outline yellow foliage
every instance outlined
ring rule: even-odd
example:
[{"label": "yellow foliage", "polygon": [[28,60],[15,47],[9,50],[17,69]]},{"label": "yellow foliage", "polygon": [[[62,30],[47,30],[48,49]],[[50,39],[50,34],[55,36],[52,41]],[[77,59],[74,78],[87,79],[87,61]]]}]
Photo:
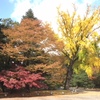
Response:
[{"label": "yellow foliage", "polygon": [[100,8],[89,10],[91,8],[87,7],[86,15],[83,17],[79,16],[76,10],[75,9],[72,15],[67,12],[61,11],[58,8],[58,19],[59,31],[62,35],[62,37],[64,44],[63,52],[67,60],[66,59],[68,67],[73,67],[75,63],[75,60],[77,63],[77,60],[80,61],[79,65],[76,67],[80,67],[80,68],[85,70],[90,78],[91,75],[92,77],[93,71],[93,70],[94,65],[97,69],[100,68],[100,58],[98,58],[96,52],[96,48],[94,44],[95,41],[96,43],[98,36],[99,36],[97,32],[99,32],[96,30],[100,28],[100,27],[98,23],[100,23]]},{"label": "yellow foliage", "polygon": [[86,74],[87,72],[88,77],[92,77],[93,73],[93,72],[92,68],[88,66],[86,69]]}]

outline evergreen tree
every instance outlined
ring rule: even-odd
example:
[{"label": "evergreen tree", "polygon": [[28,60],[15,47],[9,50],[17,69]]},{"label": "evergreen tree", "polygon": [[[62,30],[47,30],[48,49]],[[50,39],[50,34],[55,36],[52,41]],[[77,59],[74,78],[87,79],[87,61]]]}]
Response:
[{"label": "evergreen tree", "polygon": [[80,71],[80,73],[74,73],[72,77],[70,85],[72,86],[83,87],[88,88],[92,88],[96,85],[93,83],[93,80],[88,78],[88,76],[85,71]]},{"label": "evergreen tree", "polygon": [[15,21],[14,21],[10,18],[5,18],[7,19],[2,19],[1,22],[2,22],[2,26],[5,28],[8,28],[13,27],[19,25],[19,23]]},{"label": "evergreen tree", "polygon": [[26,13],[24,17],[23,15],[23,19],[28,18],[37,19],[36,16],[35,18],[32,10],[33,9],[29,9]]},{"label": "evergreen tree", "polygon": [[3,33],[2,31],[3,25],[1,21],[3,20],[1,18],[0,21],[0,49],[2,49],[2,44],[5,43],[5,37],[6,37]]}]

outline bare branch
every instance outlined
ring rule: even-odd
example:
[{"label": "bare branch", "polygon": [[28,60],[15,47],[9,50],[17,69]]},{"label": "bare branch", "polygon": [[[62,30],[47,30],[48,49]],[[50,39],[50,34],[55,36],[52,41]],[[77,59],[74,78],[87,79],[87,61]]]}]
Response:
[{"label": "bare branch", "polygon": [[100,28],[100,26],[99,26],[95,28],[90,32],[88,34],[86,37],[87,38],[96,30]]},{"label": "bare branch", "polygon": [[63,51],[62,52],[70,61],[71,59],[68,54],[69,53],[67,53]]}]

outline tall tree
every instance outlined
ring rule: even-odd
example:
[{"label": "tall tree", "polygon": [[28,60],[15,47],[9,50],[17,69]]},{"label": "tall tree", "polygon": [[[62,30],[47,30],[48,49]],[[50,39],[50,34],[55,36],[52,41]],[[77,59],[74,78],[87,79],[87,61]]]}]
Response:
[{"label": "tall tree", "polygon": [[26,13],[24,17],[23,15],[23,19],[28,18],[37,19],[36,16],[35,18],[32,10],[33,9],[29,9]]},{"label": "tall tree", "polygon": [[[2,19],[0,19],[0,44],[5,43],[4,39],[5,41],[5,36],[2,31],[2,28],[4,28],[4,25],[2,23]],[[0,48],[1,48],[1,47],[0,46]]]},{"label": "tall tree", "polygon": [[55,35],[53,31],[52,31],[48,25],[43,25],[40,20],[37,20],[26,18],[22,20],[19,26],[16,26],[16,27],[3,30],[5,34],[9,39],[9,43],[8,41],[4,47],[3,46],[3,51],[1,51],[5,54],[10,56],[11,58],[16,59],[21,62],[25,62],[24,64],[28,65],[31,64],[42,63],[46,63],[47,59],[47,56],[45,55],[49,55],[46,53],[49,52],[53,50],[57,50],[57,47],[59,47],[59,45],[56,47],[54,44],[54,40],[56,44],[56,36],[53,35]]},{"label": "tall tree", "polygon": [[74,69],[78,69],[81,68],[85,70],[87,72],[88,76],[90,76],[94,73],[93,72],[92,68],[97,67],[99,67],[100,69],[100,62],[99,64],[100,58],[97,57],[96,53],[96,49],[94,43],[94,39],[95,41],[97,37],[98,39],[98,34],[96,30],[100,28],[100,26],[97,24],[100,22],[99,17],[100,19],[100,13],[99,8],[95,9],[91,9],[88,5],[85,15],[81,17],[77,12],[75,8],[74,11],[71,15],[68,11],[66,12],[62,11],[58,9],[58,17],[59,31],[62,35],[62,39],[63,39],[65,45],[62,52],[66,58],[65,62],[67,74],[66,73],[66,78],[64,87],[65,89],[69,89],[70,80],[71,80],[73,73]]},{"label": "tall tree", "polygon": [[[6,42],[6,37],[2,31],[2,30],[4,27],[4,25],[2,23],[2,19],[0,19],[0,59],[2,56],[2,52],[3,46]],[[1,63],[1,59],[0,61]]]},{"label": "tall tree", "polygon": [[[5,64],[8,69],[13,65],[20,64],[27,67],[27,69],[36,73],[41,72],[43,73],[44,77],[46,77],[46,82],[50,85],[51,85],[55,86],[57,82],[57,84],[62,84],[63,78],[62,80],[62,76],[60,77],[64,71],[63,70],[61,67],[61,63],[57,63],[58,61],[60,62],[60,60],[58,58],[60,52],[57,51],[61,51],[63,45],[61,41],[60,40],[56,40],[58,39],[57,34],[56,36],[52,30],[49,25],[45,24],[44,24],[39,20],[38,19],[36,20],[30,18],[26,18],[22,20],[19,26],[16,26],[12,28],[4,29],[3,31],[9,40],[3,48],[3,49],[2,53],[9,56],[7,59],[6,64]],[[56,55],[58,56],[58,57],[53,56]],[[55,76],[52,75],[56,74],[55,75]],[[8,66],[6,65],[10,65]],[[61,71],[62,69],[62,73]],[[46,76],[47,75],[49,76]]]}]

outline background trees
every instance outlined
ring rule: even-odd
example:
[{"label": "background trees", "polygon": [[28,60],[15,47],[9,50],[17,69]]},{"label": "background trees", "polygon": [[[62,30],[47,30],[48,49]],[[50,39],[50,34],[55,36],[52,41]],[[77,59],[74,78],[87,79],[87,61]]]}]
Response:
[{"label": "background trees", "polygon": [[2,27],[4,28],[8,28],[13,27],[19,25],[19,23],[15,21],[14,22],[11,18],[7,18],[5,19],[1,19]]},{"label": "background trees", "polygon": [[100,68],[100,62],[99,64],[100,59],[96,54],[96,49],[94,43],[94,41],[98,38],[98,34],[96,30],[99,28],[100,28],[100,26],[98,26],[100,15],[99,8],[92,10],[94,9],[90,9],[90,7],[87,7],[87,10],[84,16],[80,17],[82,16],[78,15],[76,9],[73,10],[75,11],[71,14],[70,15],[68,11],[66,12],[58,10],[58,17],[59,31],[62,35],[63,40],[65,45],[62,52],[66,58],[65,62],[67,74],[66,75],[65,85],[64,88],[67,89],[69,88],[70,81],[72,77],[73,73],[75,70],[79,70],[80,68],[86,71],[89,77],[90,76],[93,74],[93,68],[97,67]]}]

